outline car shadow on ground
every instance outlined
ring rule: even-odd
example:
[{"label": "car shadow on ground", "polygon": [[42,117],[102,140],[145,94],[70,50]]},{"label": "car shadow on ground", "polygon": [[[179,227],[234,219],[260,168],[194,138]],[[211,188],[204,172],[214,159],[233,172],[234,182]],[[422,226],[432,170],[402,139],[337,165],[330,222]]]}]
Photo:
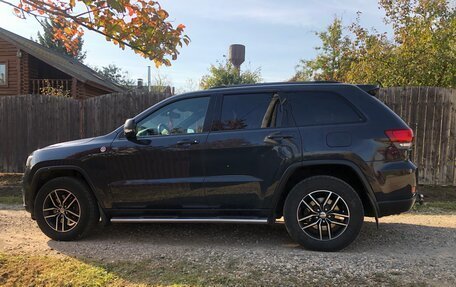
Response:
[{"label": "car shadow on ground", "polygon": [[[284,224],[264,225],[203,224],[112,224],[105,227],[100,227],[91,235],[83,240],[71,242],[60,242],[49,240],[48,245],[53,249],[71,256],[97,258],[142,258],[159,253],[176,252],[180,251],[229,250],[240,253],[244,250],[275,252],[296,253],[308,252],[300,247],[289,237]],[[380,255],[393,254],[404,254],[430,251],[434,253],[452,251],[456,254],[456,228],[450,228],[400,223],[381,223],[378,229],[374,222],[365,222],[357,240],[341,252],[348,254],[355,254],[367,252]],[[102,250],[95,253],[94,250]]]},{"label": "car shadow on ground", "polygon": [[[360,235],[355,242],[338,254],[308,251],[300,247],[289,237],[284,224],[266,225],[199,224],[114,224],[99,229],[89,237],[80,241],[72,242],[48,241],[49,247],[61,253],[78,259],[90,265],[107,270],[130,283],[166,286],[170,285],[265,286],[299,286],[311,279],[317,272],[323,281],[332,276],[325,273],[330,264],[336,273],[343,270],[340,277],[319,285],[335,285],[346,286],[348,281],[358,285],[403,285],[398,277],[394,279],[389,278],[390,270],[396,270],[396,275],[415,273],[417,264],[424,264],[440,270],[449,269],[445,274],[453,274],[452,268],[456,251],[456,228],[440,227],[400,223],[382,223],[378,230],[374,222],[365,222]],[[417,274],[419,283],[428,277]],[[360,276],[360,268],[365,271]]]}]

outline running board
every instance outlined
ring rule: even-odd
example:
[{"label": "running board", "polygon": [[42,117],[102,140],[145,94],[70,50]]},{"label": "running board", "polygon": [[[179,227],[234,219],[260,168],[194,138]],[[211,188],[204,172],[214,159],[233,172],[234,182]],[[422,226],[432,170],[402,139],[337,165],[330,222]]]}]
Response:
[{"label": "running board", "polygon": [[114,223],[238,223],[261,224],[267,224],[268,222],[267,218],[261,219],[234,219],[212,218],[132,218],[118,217],[114,217],[109,220]]}]

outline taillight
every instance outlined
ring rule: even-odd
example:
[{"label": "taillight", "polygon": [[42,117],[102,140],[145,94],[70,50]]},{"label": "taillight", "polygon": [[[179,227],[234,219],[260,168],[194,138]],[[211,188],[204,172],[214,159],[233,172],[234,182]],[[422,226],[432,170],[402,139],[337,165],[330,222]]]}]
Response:
[{"label": "taillight", "polygon": [[413,130],[409,129],[393,129],[389,130],[386,130],[385,133],[387,135],[391,142],[396,143],[398,143],[400,147],[409,147],[413,144],[412,143],[414,137]]}]

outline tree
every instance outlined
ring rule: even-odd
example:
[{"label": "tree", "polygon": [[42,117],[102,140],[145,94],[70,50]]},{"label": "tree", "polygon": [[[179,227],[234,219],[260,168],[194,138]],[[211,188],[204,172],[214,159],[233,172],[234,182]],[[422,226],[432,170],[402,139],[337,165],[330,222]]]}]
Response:
[{"label": "tree", "polygon": [[104,36],[107,41],[111,41],[122,49],[128,47],[145,58],[153,60],[157,66],[163,65],[170,66],[171,60],[175,60],[179,53],[178,48],[190,42],[189,37],[184,34],[185,25],[180,24],[175,27],[169,19],[169,15],[158,2],[151,0],[23,0],[0,0],[0,3],[13,7],[15,14],[21,18],[34,17],[38,19],[49,19],[63,29],[55,30],[53,36],[54,40],[62,41],[67,51],[76,55],[78,40],[84,33],[84,29],[93,31]]},{"label": "tree", "polygon": [[[369,30],[361,26],[358,14],[358,20],[347,27],[337,26],[338,19],[325,31],[319,34],[322,44],[319,48],[322,52],[318,54],[315,59],[301,62],[297,69],[295,77],[291,80],[306,78],[325,80],[329,79],[355,83],[373,83],[378,82],[385,86],[409,86],[414,85],[456,87],[456,40],[456,7],[452,6],[446,0],[379,0],[380,7],[386,11],[384,20],[393,30],[392,36],[386,33],[380,33],[373,29]],[[330,34],[336,37],[326,37]]]},{"label": "tree", "polygon": [[355,54],[351,69],[348,75],[348,80],[352,82],[371,82],[378,81],[385,86],[408,86],[412,85],[454,87],[456,86],[456,30],[456,8],[444,0],[398,0],[394,1],[380,0],[380,5],[385,11],[385,22],[393,28],[393,35],[382,34],[377,32],[370,33],[359,25],[359,22],[351,25],[349,29],[357,41],[353,50]]},{"label": "tree", "polygon": [[200,84],[201,89],[208,89],[212,87],[219,86],[227,85],[244,84],[251,84],[260,82],[262,80],[260,68],[254,71],[248,70],[244,71],[240,71],[236,68],[228,61],[224,63],[218,63],[218,65],[212,65],[209,69],[209,74],[202,77]]},{"label": "tree", "polygon": [[98,67],[94,67],[93,69],[102,76],[106,78],[120,86],[127,88],[131,88],[135,85],[135,81],[129,77],[129,74],[121,68],[113,64],[110,64],[110,65],[99,68]]},{"label": "tree", "polygon": [[350,49],[350,40],[347,36],[343,36],[342,19],[335,17],[331,25],[328,26],[326,31],[316,33],[322,42],[321,46],[314,48],[318,51],[321,51],[314,60],[301,60],[297,67],[296,75],[291,79],[294,81],[307,81],[312,79],[317,80],[328,80],[343,81],[349,65],[348,56]]},{"label": "tree", "polygon": [[161,74],[157,69],[157,72],[153,74],[152,78],[151,79],[151,87],[150,91],[156,93],[165,93],[168,89],[171,93],[172,84],[173,86],[172,82],[167,75]]},{"label": "tree", "polygon": [[177,89],[176,93],[178,94],[190,92],[196,91],[199,89],[199,85],[198,81],[191,78],[188,78],[185,82],[185,84],[179,88]]},{"label": "tree", "polygon": [[43,29],[43,33],[37,32],[37,42],[44,46],[53,50],[59,53],[61,53],[76,59],[81,62],[86,58],[86,52],[82,52],[82,47],[84,42],[81,36],[77,38],[77,42],[74,45],[75,51],[68,52],[62,40],[54,40],[54,33],[62,28],[59,23],[47,19],[45,20],[41,20],[39,21]]}]

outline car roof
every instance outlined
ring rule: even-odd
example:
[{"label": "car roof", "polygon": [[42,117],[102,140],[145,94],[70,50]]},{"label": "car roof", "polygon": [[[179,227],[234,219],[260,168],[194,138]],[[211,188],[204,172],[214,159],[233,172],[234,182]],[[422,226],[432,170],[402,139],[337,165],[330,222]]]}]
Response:
[{"label": "car roof", "polygon": [[269,87],[273,86],[278,87],[288,86],[305,85],[313,85],[334,84],[341,84],[341,82],[335,81],[308,81],[304,82],[300,81],[302,82],[270,82],[262,83],[248,84],[230,85],[226,85],[218,86],[210,88],[211,90],[218,89],[236,88],[253,87],[265,87],[263,86]]},{"label": "car roof", "polygon": [[366,92],[371,94],[375,94],[379,89],[378,85],[362,85],[350,84],[334,81],[312,81],[308,82],[276,82],[264,83],[252,84],[230,85],[214,87],[206,90],[195,91],[174,96],[173,99],[180,98],[184,98],[196,96],[199,96],[217,93],[249,92],[264,92],[274,90],[299,90],[299,88],[303,88],[316,87],[320,88],[329,87],[333,89],[336,88],[349,87],[358,88]]}]

